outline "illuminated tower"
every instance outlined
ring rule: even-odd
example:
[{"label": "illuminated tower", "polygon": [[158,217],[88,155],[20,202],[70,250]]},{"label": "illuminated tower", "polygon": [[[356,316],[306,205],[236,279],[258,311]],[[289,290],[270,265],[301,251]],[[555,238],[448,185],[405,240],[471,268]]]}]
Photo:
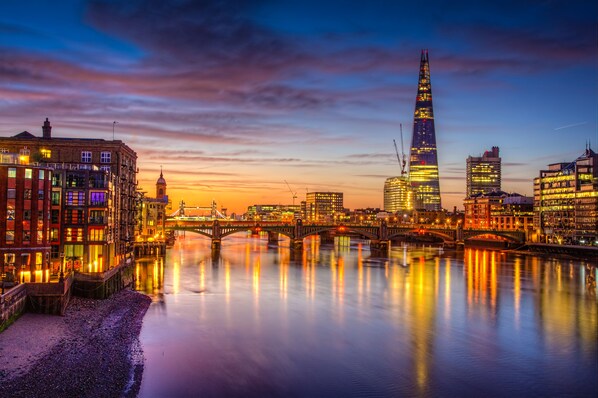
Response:
[{"label": "illuminated tower", "polygon": [[466,163],[466,193],[467,197],[480,193],[487,193],[501,190],[501,159],[499,156],[499,147],[493,146],[491,151],[487,151],[480,157],[476,157],[468,156]]},{"label": "illuminated tower", "polygon": [[434,123],[428,54],[427,50],[422,50],[417,94],[415,108],[413,134],[411,146],[409,170],[410,178],[415,195],[414,207],[419,210],[434,211],[441,210],[441,202],[439,184],[439,178],[436,141]]}]

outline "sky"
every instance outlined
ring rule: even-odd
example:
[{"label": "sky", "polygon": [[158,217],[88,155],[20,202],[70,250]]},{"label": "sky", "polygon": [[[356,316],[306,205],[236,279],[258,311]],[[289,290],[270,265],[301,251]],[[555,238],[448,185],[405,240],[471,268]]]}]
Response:
[{"label": "sky", "polygon": [[598,6],[595,2],[574,0],[516,1],[375,1],[322,0],[142,1],[67,0],[55,2],[3,0],[0,4],[0,136],[11,136],[26,130],[40,137],[43,120],[50,118],[54,137],[107,138],[121,140],[138,153],[139,187],[152,196],[162,166],[174,212],[181,199],[189,206],[207,206],[214,200],[230,212],[243,213],[252,204],[286,204],[299,203],[308,191],[342,191],[346,208],[383,207],[384,179],[401,174],[392,139],[401,149],[400,128],[402,124],[405,153],[409,153],[421,49],[429,52],[442,203],[444,209],[463,208],[466,159],[499,145],[502,162],[502,190],[533,195],[533,178],[550,163],[572,161],[583,153],[588,142],[598,149]]}]

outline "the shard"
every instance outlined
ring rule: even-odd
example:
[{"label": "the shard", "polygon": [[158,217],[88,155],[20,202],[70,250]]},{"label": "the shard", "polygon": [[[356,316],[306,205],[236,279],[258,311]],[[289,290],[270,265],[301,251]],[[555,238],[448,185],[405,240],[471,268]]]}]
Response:
[{"label": "the shard", "polygon": [[422,50],[421,56],[417,96],[415,106],[413,132],[410,153],[409,175],[415,196],[414,206],[416,210],[436,211],[441,210],[441,205],[437,151],[432,100],[428,54],[427,50]]}]

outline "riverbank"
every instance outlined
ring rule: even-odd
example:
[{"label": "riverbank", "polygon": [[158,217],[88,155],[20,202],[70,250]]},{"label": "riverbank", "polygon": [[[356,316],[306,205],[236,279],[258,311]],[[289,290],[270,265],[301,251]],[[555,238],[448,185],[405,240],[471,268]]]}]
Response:
[{"label": "riverbank", "polygon": [[55,396],[64,397],[134,397],[138,393],[143,370],[143,357],[138,340],[144,315],[151,302],[149,297],[130,290],[124,290],[103,301],[73,297],[64,317],[26,313],[0,335],[0,396],[23,397]]}]

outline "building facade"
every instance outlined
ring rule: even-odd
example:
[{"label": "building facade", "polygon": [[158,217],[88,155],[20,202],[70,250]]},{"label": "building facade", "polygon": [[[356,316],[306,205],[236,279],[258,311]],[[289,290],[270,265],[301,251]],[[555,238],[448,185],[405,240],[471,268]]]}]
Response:
[{"label": "building facade", "polygon": [[20,161],[18,154],[10,154],[5,152],[0,154],[0,263],[2,290],[6,283],[31,282],[48,282],[50,277],[50,205],[52,172],[49,168],[32,165],[27,163],[23,157]]},{"label": "building facade", "polygon": [[137,210],[137,217],[138,221],[136,235],[136,242],[163,242],[167,240],[167,235],[165,226],[166,218],[166,209],[169,203],[167,192],[167,184],[161,169],[160,175],[156,183],[155,197],[147,197],[141,192]]},{"label": "building facade", "polygon": [[433,107],[428,54],[427,50],[423,50],[421,54],[418,87],[415,108],[413,133],[410,152],[409,174],[415,197],[414,207],[419,210],[436,211],[441,210],[441,201],[439,183],[439,176]]},{"label": "building facade", "polygon": [[52,137],[50,123],[47,118],[42,127],[43,135],[39,138],[26,131],[11,137],[0,137],[0,152],[17,152],[23,161],[35,163],[52,170],[51,214],[50,219],[51,261],[54,274],[60,267],[88,272],[100,272],[120,264],[132,254],[136,223],[136,153],[120,140],[109,141],[101,139],[69,138]]},{"label": "building facade", "polygon": [[332,222],[336,221],[338,217],[344,215],[343,198],[343,192],[308,192],[306,195],[306,201],[302,203],[302,208],[303,218],[308,221],[315,222]]},{"label": "building facade", "polygon": [[385,180],[384,189],[384,210],[392,213],[405,212],[409,212],[413,210],[413,191],[410,183],[406,177],[390,177]]},{"label": "building facade", "polygon": [[501,159],[499,156],[499,147],[495,146],[489,151],[485,151],[481,157],[476,157],[468,156],[466,163],[466,194],[468,197],[476,194],[494,191],[501,191]]},{"label": "building facade", "polygon": [[552,243],[597,244],[598,236],[598,156],[589,146],[582,155],[572,162],[550,164],[548,170],[541,170],[539,177],[534,179],[534,226],[541,242]]},{"label": "building facade", "polygon": [[511,194],[501,191],[494,190],[487,193],[480,193],[469,196],[464,201],[465,214],[464,223],[464,228],[479,229],[498,229],[521,230],[531,231],[533,223],[533,198],[514,193]]}]

